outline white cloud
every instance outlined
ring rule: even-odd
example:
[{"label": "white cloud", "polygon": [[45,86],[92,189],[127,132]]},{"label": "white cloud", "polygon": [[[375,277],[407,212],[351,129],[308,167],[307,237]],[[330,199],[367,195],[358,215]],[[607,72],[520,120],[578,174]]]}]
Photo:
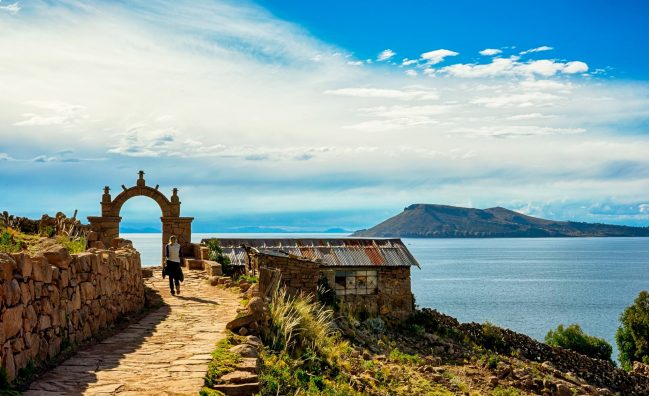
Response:
[{"label": "white cloud", "polygon": [[5,6],[0,5],[0,11],[4,11],[14,15],[18,13],[21,9],[19,2],[14,2],[16,3],[9,4]]},{"label": "white cloud", "polygon": [[429,117],[425,117],[408,117],[366,121],[344,127],[344,128],[362,131],[375,132],[383,132],[395,130],[400,130],[407,128],[419,127],[438,123],[439,122]]},{"label": "white cloud", "polygon": [[553,94],[541,92],[530,92],[519,94],[509,93],[505,95],[486,97],[479,97],[473,100],[471,103],[483,105],[488,108],[520,107],[535,107],[553,104],[560,97]]},{"label": "white cloud", "polygon": [[555,48],[548,46],[543,45],[545,46],[542,46],[526,50],[519,53],[520,55],[524,55],[530,53],[540,52],[552,50]]},{"label": "white cloud", "polygon": [[553,118],[556,116],[550,115],[546,115],[539,113],[528,113],[524,114],[520,114],[514,115],[507,117],[507,120],[519,121],[528,120],[532,120],[548,118]]},{"label": "white cloud", "polygon": [[571,83],[567,82],[552,80],[543,79],[539,80],[535,79],[527,79],[520,82],[519,85],[522,88],[526,90],[548,90],[566,92],[570,92],[572,85]]},{"label": "white cloud", "polygon": [[396,55],[396,53],[390,49],[384,49],[377,57],[377,61],[385,61],[390,59]]},{"label": "white cloud", "polygon": [[84,106],[71,104],[60,101],[28,101],[24,104],[30,107],[39,109],[41,113],[24,113],[21,115],[24,120],[16,121],[13,125],[18,126],[59,126],[68,127],[86,120],[89,118],[85,113],[86,108]]},{"label": "white cloud", "polygon": [[588,66],[586,63],[579,61],[572,61],[574,62],[569,62],[565,64],[564,69],[563,67],[562,72],[567,74],[584,73],[588,71]]},{"label": "white cloud", "polygon": [[440,49],[436,50],[430,51],[421,54],[421,59],[426,61],[430,65],[434,65],[443,62],[446,57],[455,56],[459,55],[459,53],[450,50],[444,49]]},{"label": "white cloud", "polygon": [[500,126],[491,126],[479,127],[474,129],[466,128],[460,128],[453,131],[456,133],[460,133],[476,137],[505,138],[536,137],[540,136],[563,135],[569,135],[578,134],[586,132],[586,129],[582,128],[564,128],[546,127],[523,125],[524,126],[508,125],[504,125]]},{"label": "white cloud", "polygon": [[500,77],[505,76],[534,76],[551,77],[559,73],[570,74],[587,71],[588,67],[586,63],[578,61],[564,63],[551,60],[536,60],[525,62],[520,62],[517,58],[494,58],[491,63],[485,64],[455,64],[444,67],[435,72],[438,73],[451,75],[457,77],[470,78]]},{"label": "white cloud", "polygon": [[361,61],[348,61],[347,63],[348,65],[357,66],[363,65],[363,62]]},{"label": "white cloud", "polygon": [[439,94],[434,90],[398,89],[361,88],[342,88],[340,89],[328,90],[323,93],[330,95],[348,96],[352,97],[367,98],[400,99],[398,100],[434,100],[439,98]]},{"label": "white cloud", "polygon": [[488,48],[478,52],[484,56],[493,56],[502,53],[502,50],[498,49],[496,49]]},{"label": "white cloud", "polygon": [[402,61],[401,65],[404,66],[408,66],[413,65],[418,63],[418,60],[408,59],[410,58],[404,58]]},{"label": "white cloud", "polygon": [[413,77],[418,75],[417,71],[412,69],[409,69],[405,71],[405,74],[409,76],[413,76]]}]

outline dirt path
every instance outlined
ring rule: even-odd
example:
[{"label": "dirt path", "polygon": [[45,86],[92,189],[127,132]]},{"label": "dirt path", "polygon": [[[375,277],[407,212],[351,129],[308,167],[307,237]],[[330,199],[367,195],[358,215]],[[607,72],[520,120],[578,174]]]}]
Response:
[{"label": "dirt path", "polygon": [[122,332],[86,349],[80,351],[74,356],[33,383],[24,396],[86,395],[197,395],[203,384],[203,378],[215,343],[222,338],[226,323],[236,316],[236,309],[239,305],[237,295],[207,284],[202,271],[185,271],[185,281],[181,287],[181,296],[170,296],[167,280],[162,280],[159,271],[155,272],[153,279],[147,281],[147,285],[159,291],[167,305],[151,313]]}]

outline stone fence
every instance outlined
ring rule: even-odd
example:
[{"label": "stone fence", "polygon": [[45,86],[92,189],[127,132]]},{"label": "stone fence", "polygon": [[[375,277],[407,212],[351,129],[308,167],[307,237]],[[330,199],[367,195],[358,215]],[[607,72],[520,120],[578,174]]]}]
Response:
[{"label": "stone fence", "polygon": [[91,250],[71,256],[61,245],[51,244],[33,256],[22,253],[7,254],[0,252],[0,351],[1,365],[11,381],[15,378],[19,370],[27,366],[30,361],[36,364],[56,356],[67,346],[76,344],[88,339],[107,327],[121,316],[141,310],[144,306],[144,286],[142,281],[140,256],[138,252],[130,248],[114,250]]},{"label": "stone fence", "polygon": [[489,344],[498,352],[508,354],[515,352],[520,356],[531,361],[551,363],[557,371],[574,373],[591,384],[600,387],[605,387],[623,394],[646,394],[649,390],[649,377],[632,372],[628,373],[614,366],[611,362],[593,358],[562,348],[550,346],[544,343],[537,341],[526,335],[509,330],[489,325],[489,330],[485,331],[485,326],[478,323],[459,323],[456,319],[430,309],[422,309],[425,315],[432,318],[439,328],[451,328],[464,334],[477,343],[482,345]]}]

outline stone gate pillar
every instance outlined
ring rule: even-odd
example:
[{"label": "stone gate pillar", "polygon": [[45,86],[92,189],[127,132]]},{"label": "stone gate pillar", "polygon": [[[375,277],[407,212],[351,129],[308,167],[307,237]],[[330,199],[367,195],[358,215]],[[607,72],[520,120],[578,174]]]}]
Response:
[{"label": "stone gate pillar", "polygon": [[191,223],[194,217],[161,217],[162,225],[162,239],[164,244],[168,243],[170,235],[175,235],[177,238],[177,242],[182,246],[184,256],[188,256],[193,254],[193,249],[191,245]]}]

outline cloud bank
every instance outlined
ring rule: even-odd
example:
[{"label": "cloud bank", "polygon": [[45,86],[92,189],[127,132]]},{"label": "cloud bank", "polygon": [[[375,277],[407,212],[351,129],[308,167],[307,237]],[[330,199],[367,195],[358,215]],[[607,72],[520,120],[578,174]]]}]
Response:
[{"label": "cloud bank", "polygon": [[[128,4],[109,2],[22,2],[0,13],[0,86],[4,87],[0,100],[0,178],[3,189],[0,207],[27,214],[79,208],[84,216],[96,214],[102,186],[116,187],[133,182],[139,169],[147,170],[147,179],[163,188],[179,187],[187,215],[271,213],[347,213],[330,226],[365,227],[413,202],[504,206],[547,217],[648,224],[649,150],[646,127],[649,116],[649,91],[646,82],[621,81],[592,75],[587,59],[554,59],[547,45],[518,52],[485,46],[478,61],[465,57],[460,49],[426,49],[395,62],[399,48],[385,49],[371,65],[350,51],[322,41],[291,22],[278,19],[259,6],[234,2],[176,2],[158,0]],[[604,201],[611,211],[599,210]]]}]

